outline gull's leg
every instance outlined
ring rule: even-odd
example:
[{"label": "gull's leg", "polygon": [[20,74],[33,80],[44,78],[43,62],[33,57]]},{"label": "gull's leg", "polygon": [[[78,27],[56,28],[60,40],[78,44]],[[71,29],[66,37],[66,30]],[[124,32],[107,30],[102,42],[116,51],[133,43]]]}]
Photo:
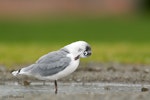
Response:
[{"label": "gull's leg", "polygon": [[57,86],[57,80],[54,81],[55,87],[55,94],[57,94],[57,89],[58,91]]}]

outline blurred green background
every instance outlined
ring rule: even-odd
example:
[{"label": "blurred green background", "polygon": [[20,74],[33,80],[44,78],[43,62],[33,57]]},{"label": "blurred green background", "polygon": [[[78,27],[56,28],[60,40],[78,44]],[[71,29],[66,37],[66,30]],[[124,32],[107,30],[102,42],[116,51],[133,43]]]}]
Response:
[{"label": "blurred green background", "polygon": [[[139,7],[139,3],[135,2],[138,5],[132,5],[135,10],[131,9],[126,11],[122,10],[118,12],[115,10],[111,11],[111,10],[106,13],[100,11],[93,13],[93,11],[87,13],[83,13],[76,11],[67,12],[63,13],[57,12],[57,14],[48,12],[44,13],[34,13],[36,14],[26,13],[30,11],[24,11],[25,15],[21,9],[21,13],[17,10],[12,13],[9,12],[9,10],[5,11],[6,10],[0,10],[0,15],[1,13],[0,20],[0,65],[6,66],[8,68],[18,67],[26,65],[33,63],[41,56],[51,51],[59,49],[64,46],[70,43],[75,41],[82,40],[87,41],[92,47],[93,54],[90,58],[82,59],[82,62],[87,63],[93,62],[100,63],[106,63],[110,62],[132,64],[150,64],[150,21],[148,0],[145,0]],[[81,12],[88,12],[87,8]],[[7,2],[8,4],[15,3],[13,2]]]}]

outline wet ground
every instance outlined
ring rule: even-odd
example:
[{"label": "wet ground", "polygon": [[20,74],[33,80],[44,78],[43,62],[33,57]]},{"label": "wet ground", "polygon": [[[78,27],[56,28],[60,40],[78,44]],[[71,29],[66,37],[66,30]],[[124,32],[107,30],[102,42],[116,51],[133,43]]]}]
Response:
[{"label": "wet ground", "polygon": [[58,93],[56,96],[54,93],[54,83],[52,82],[46,82],[43,85],[43,81],[39,81],[34,79],[31,79],[31,83],[32,82],[30,86],[24,86],[20,84],[23,81],[19,80],[19,84],[18,79],[14,77],[10,74],[11,70],[7,70],[3,67],[0,67],[0,96],[2,100],[7,100],[7,99],[11,100],[16,99],[20,100],[22,99],[27,100],[25,99],[39,100],[43,99],[58,100],[78,100],[85,100],[89,99],[100,100],[100,99],[105,100],[125,100],[129,99],[136,100],[145,100],[145,99],[149,100],[150,96],[150,66],[148,65],[132,65],[111,63],[105,64],[100,64],[92,63],[88,64],[81,64],[78,70],[69,76],[58,81]]},{"label": "wet ground", "polygon": [[[66,96],[70,96],[74,95],[84,97],[82,98],[87,98],[83,96],[87,96],[100,95],[115,94],[123,94],[136,93],[134,94],[142,93],[141,89],[144,87],[146,88],[150,88],[150,85],[148,84],[130,84],[112,83],[76,83],[59,83],[59,91],[57,95],[57,96],[54,94],[54,84],[47,82],[44,86],[42,82],[33,82],[30,86],[26,86],[18,85],[17,83],[13,83],[9,82],[7,83],[4,84],[6,85],[0,85],[0,95],[2,99],[14,99],[16,98],[21,99],[25,99],[29,97],[34,99],[34,96],[36,99],[38,98],[36,97],[42,98],[40,99],[47,98],[51,99],[51,95],[53,97]],[[149,92],[147,91],[142,91],[145,92]]]}]

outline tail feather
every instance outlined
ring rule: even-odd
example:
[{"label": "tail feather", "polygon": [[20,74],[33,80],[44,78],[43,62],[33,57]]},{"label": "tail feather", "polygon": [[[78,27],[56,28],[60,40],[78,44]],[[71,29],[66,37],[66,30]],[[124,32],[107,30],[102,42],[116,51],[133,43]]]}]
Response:
[{"label": "tail feather", "polygon": [[14,71],[11,73],[15,76],[17,76],[19,74],[21,69],[20,69],[16,71]]}]

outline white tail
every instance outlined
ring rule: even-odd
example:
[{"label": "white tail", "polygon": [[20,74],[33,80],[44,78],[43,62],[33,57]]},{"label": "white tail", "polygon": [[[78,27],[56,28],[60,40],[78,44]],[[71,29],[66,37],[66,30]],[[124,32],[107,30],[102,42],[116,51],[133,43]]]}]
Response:
[{"label": "white tail", "polygon": [[14,71],[11,73],[15,76],[17,76],[18,73],[19,75],[19,70],[15,71]]}]

